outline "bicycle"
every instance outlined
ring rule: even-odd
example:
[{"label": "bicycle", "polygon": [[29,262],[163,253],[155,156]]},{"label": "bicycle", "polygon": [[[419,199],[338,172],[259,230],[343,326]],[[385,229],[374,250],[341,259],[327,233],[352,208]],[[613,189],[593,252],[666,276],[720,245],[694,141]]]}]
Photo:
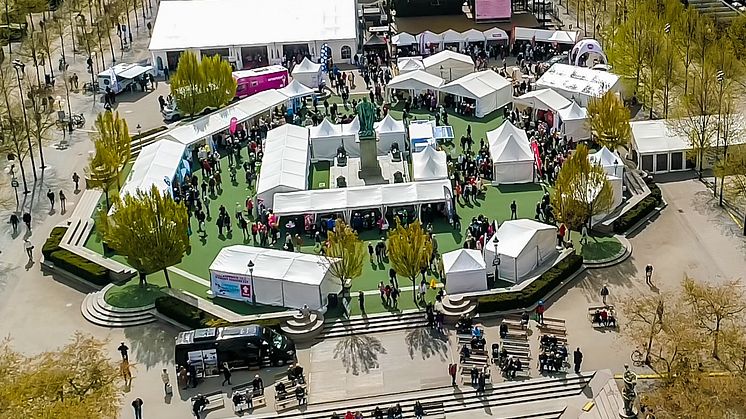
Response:
[{"label": "bicycle", "polygon": [[632,361],[634,366],[639,367],[645,366],[649,364],[649,360],[639,349],[635,349],[631,354],[631,359]]}]

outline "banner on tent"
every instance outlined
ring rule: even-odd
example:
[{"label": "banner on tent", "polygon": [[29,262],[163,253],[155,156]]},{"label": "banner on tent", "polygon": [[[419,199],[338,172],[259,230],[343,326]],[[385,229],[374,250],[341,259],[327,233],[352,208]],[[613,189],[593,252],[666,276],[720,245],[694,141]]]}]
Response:
[{"label": "banner on tent", "polygon": [[447,185],[442,188],[444,189],[445,205],[446,213],[448,217],[449,223],[453,224],[454,214],[453,196],[451,190]]},{"label": "banner on tent", "polygon": [[538,143],[534,140],[535,141],[531,141],[530,145],[535,157],[537,172],[539,176],[542,176],[542,162],[538,145]]},{"label": "banner on tent", "polygon": [[211,289],[215,297],[220,297],[242,301],[252,302],[252,286],[250,277],[239,275],[220,272],[211,272]]}]

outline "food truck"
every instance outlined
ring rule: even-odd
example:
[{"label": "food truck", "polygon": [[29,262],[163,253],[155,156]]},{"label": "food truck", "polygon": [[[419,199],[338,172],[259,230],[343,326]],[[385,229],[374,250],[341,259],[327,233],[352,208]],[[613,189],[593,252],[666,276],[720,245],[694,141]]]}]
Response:
[{"label": "food truck", "polygon": [[246,70],[242,70],[233,72],[233,77],[237,83],[236,98],[241,99],[266,90],[283,88],[289,84],[289,77],[288,70],[284,67],[280,65],[272,65],[270,66]]},{"label": "food truck", "polygon": [[[127,90],[132,84],[138,84],[142,81],[147,81],[146,74],[154,74],[154,70],[152,66],[126,63],[121,63],[108,68],[97,75],[97,83],[99,91],[105,91],[108,86],[115,94]],[[111,81],[114,74],[116,77],[116,82]]]}]

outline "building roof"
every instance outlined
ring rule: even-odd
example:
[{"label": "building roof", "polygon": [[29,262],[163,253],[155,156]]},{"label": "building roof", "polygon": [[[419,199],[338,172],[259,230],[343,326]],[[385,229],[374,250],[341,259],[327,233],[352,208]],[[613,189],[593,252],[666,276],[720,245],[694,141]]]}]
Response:
[{"label": "building roof", "polygon": [[328,263],[324,263],[323,257],[317,255],[241,245],[235,245],[222,248],[210,266],[210,271],[217,271],[232,274],[249,275],[248,261],[252,261],[254,265],[251,274],[258,278],[275,279],[298,283],[313,285],[319,285],[325,277],[329,268]]},{"label": "building roof", "polygon": [[440,91],[458,96],[479,99],[507,87],[511,85],[510,82],[492,70],[485,70],[479,72],[468,74],[443,86]]},{"label": "building roof", "polygon": [[651,121],[636,121],[630,123],[631,127],[633,140],[636,146],[637,151],[641,154],[664,153],[674,151],[685,151],[691,149],[691,144],[685,136],[676,131],[673,121],[667,120],[653,120]]},{"label": "building roof", "polygon": [[190,48],[206,48],[238,46],[264,45],[274,43],[304,43],[316,41],[357,39],[356,4],[355,0],[273,0],[271,4],[260,5],[258,1],[238,0],[192,0],[188,1],[164,1],[160,4],[149,47],[150,51],[161,50],[182,50]]}]

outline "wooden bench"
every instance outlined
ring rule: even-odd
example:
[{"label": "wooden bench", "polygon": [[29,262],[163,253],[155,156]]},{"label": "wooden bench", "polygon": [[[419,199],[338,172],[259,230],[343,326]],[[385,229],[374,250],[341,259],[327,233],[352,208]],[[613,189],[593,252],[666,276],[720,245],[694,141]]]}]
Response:
[{"label": "wooden bench", "polygon": [[[466,384],[471,382],[471,369],[462,368],[461,374],[462,384]],[[485,371],[481,369],[480,368],[480,372],[485,372],[485,380],[487,383],[491,383],[491,374],[489,368]]]},{"label": "wooden bench", "polygon": [[444,407],[442,402],[426,402],[421,404],[426,416],[430,418],[445,418],[445,412]]},{"label": "wooden bench", "polygon": [[[208,411],[223,408],[225,405],[224,392],[220,391],[210,393],[202,395],[207,399],[207,403],[202,410],[204,411]],[[196,396],[191,398],[192,404],[194,401]]]},{"label": "wooden bench", "polygon": [[564,319],[552,318],[548,317],[544,317],[543,322],[544,325],[560,325],[564,327],[566,322]]},{"label": "wooden bench", "polygon": [[[588,319],[591,323],[592,327],[595,329],[605,329],[607,328],[612,329],[616,329],[618,324],[618,320],[615,313],[615,309],[613,305],[609,305],[605,306],[602,305],[598,306],[590,306],[588,309]],[[613,326],[609,326],[598,323],[594,323],[593,320],[596,310],[600,311],[605,310],[614,316],[615,320],[615,324]]]},{"label": "wooden bench", "polygon": [[[287,393],[286,397],[275,402],[275,410],[278,412],[290,409],[294,407],[299,407],[300,405],[298,400],[294,393]],[[307,395],[305,395],[306,401],[307,403]]]}]

